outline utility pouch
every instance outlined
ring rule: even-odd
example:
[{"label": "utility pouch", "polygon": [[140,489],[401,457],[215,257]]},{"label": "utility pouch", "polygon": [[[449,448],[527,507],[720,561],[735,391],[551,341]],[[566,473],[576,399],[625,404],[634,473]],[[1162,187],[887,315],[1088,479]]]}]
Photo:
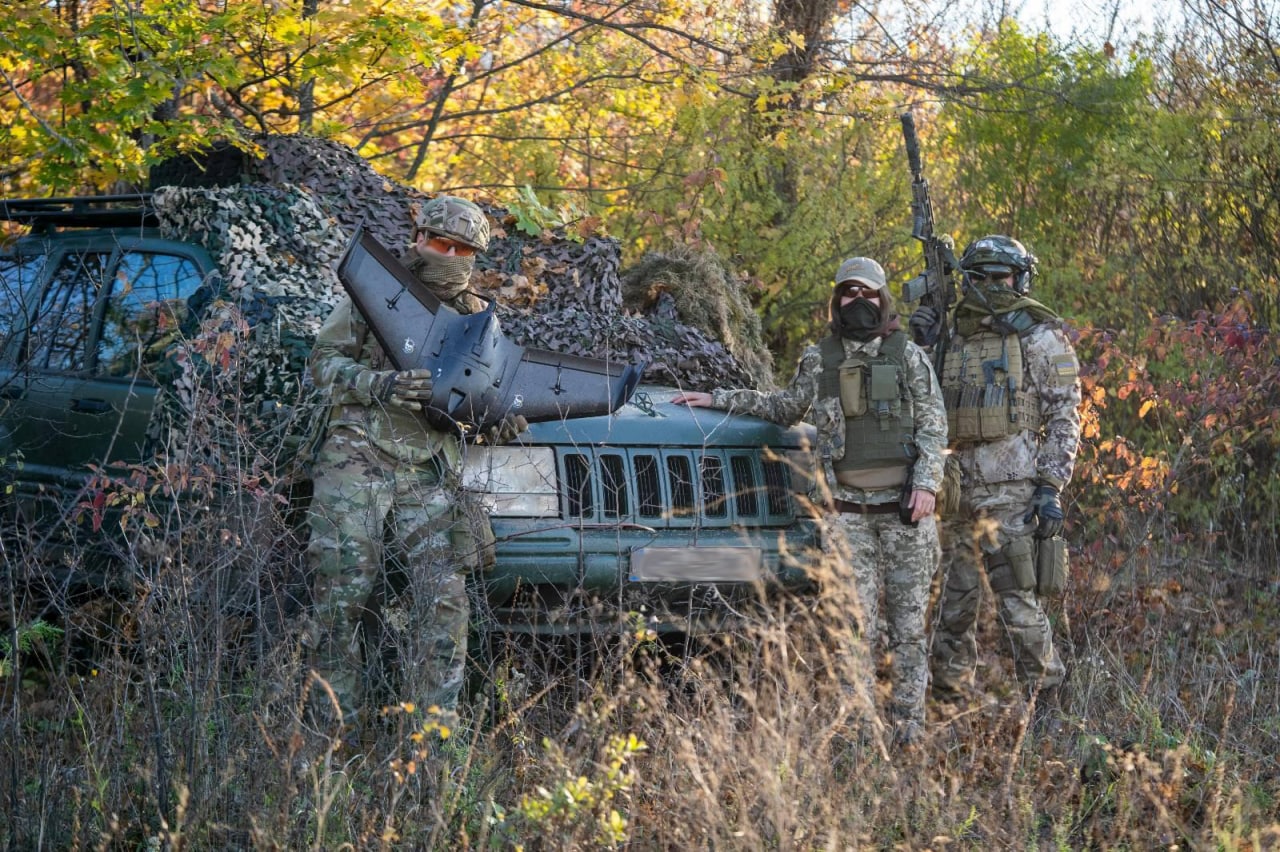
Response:
[{"label": "utility pouch", "polygon": [[898,386],[898,368],[891,364],[872,364],[870,370],[870,399],[875,402],[896,401],[899,395]]},{"label": "utility pouch", "polygon": [[864,368],[860,365],[851,367],[842,367],[839,372],[840,396],[843,412],[846,417],[859,417],[867,412],[867,397],[863,385]]},{"label": "utility pouch", "polygon": [[1042,597],[1056,597],[1061,595],[1065,588],[1068,569],[1068,555],[1066,542],[1060,535],[1051,538],[1038,541],[1036,558],[1037,594]]},{"label": "utility pouch", "polygon": [[993,591],[997,593],[1012,591],[1029,591],[1037,588],[1035,549],[1035,545],[1030,537],[1020,537],[1010,541],[999,551],[987,556],[988,579]]}]

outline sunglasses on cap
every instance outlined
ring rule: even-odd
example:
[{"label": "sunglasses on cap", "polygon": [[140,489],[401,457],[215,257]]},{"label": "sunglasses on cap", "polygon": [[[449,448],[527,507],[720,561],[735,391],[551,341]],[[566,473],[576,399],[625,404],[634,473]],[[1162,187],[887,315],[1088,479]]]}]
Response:
[{"label": "sunglasses on cap", "polygon": [[857,298],[871,298],[878,297],[880,292],[878,288],[868,287],[857,281],[848,281],[837,286],[837,292],[840,298],[850,297]]},{"label": "sunglasses on cap", "polygon": [[452,248],[454,256],[467,257],[475,255],[476,249],[459,241],[420,230],[417,237],[426,236],[426,245],[432,249],[442,254],[449,254]]}]

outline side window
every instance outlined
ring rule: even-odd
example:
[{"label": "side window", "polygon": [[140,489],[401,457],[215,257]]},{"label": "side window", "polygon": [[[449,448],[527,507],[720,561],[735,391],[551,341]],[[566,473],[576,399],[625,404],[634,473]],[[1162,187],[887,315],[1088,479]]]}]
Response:
[{"label": "side window", "polygon": [[188,310],[187,300],[203,281],[200,272],[194,261],[174,255],[132,252],[124,255],[117,270],[105,309],[98,356],[98,372],[110,376],[131,376],[139,372],[147,373],[162,360],[168,347],[177,337]]},{"label": "side window", "polygon": [[110,258],[110,253],[88,252],[81,254],[67,254],[58,266],[29,327],[26,349],[30,366],[39,369],[70,372],[86,370],[88,360],[87,345],[92,327],[93,309],[104,283],[105,270]]},{"label": "side window", "polygon": [[47,256],[41,254],[30,257],[0,256],[0,351],[2,351],[14,330],[25,325],[24,317],[26,297],[31,294],[37,282]]}]

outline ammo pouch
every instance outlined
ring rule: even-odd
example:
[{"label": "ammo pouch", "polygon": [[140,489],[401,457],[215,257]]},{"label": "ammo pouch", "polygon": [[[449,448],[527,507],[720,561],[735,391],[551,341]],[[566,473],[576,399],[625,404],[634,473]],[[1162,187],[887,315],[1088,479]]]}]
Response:
[{"label": "ammo pouch", "polygon": [[1052,538],[1036,541],[1036,560],[1037,594],[1042,597],[1056,597],[1061,595],[1065,588],[1068,566],[1068,557],[1066,541],[1060,535]]},{"label": "ammo pouch", "polygon": [[1031,537],[1020,537],[1012,540],[997,552],[986,555],[985,559],[990,586],[997,594],[1012,591],[1029,591],[1037,588],[1035,545]]},{"label": "ammo pouch", "polygon": [[864,369],[860,366],[839,369],[839,393],[842,405],[842,411],[846,418],[864,416],[867,411],[867,396],[863,388]]},{"label": "ammo pouch", "polygon": [[450,545],[462,568],[468,571],[489,571],[496,563],[496,541],[486,508],[477,496],[459,488],[455,505],[454,518],[449,530]]},{"label": "ammo pouch", "polygon": [[1024,387],[1024,362],[1020,337],[1016,334],[1002,336],[993,332],[982,332],[964,340],[961,346],[948,350],[939,376],[948,418],[949,443],[988,442],[1029,430],[1035,431],[1040,428],[1039,397],[1034,387]]}]

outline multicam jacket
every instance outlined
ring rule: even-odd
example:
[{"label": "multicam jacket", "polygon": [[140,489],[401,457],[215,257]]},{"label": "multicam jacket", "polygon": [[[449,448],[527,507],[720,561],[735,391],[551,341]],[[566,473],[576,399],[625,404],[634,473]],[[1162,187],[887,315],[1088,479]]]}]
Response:
[{"label": "multicam jacket", "polygon": [[[844,456],[845,420],[839,396],[820,397],[819,380],[824,368],[820,346],[815,344],[805,348],[795,375],[787,388],[773,392],[719,389],[712,393],[712,406],[737,413],[759,416],[784,425],[792,425],[806,419],[817,427],[827,484],[834,498],[860,503],[882,503],[897,499],[897,489],[864,490],[843,486],[837,480],[832,465]],[[912,488],[937,493],[942,479],[947,430],[946,416],[938,383],[928,358],[916,344],[907,341],[905,356],[907,379],[913,404],[915,440],[919,454],[914,471]],[[876,338],[867,342],[841,340],[848,358],[858,354],[877,355],[884,339]]]},{"label": "multicam jacket", "polygon": [[[329,390],[333,405],[328,428],[345,427],[365,435],[374,446],[395,459],[410,464],[422,464],[438,456],[448,470],[456,470],[462,461],[458,437],[432,427],[420,413],[393,406],[380,405],[371,397],[370,387],[377,372],[396,369],[348,296],[338,304],[319,331],[311,357],[311,374],[317,388]],[[462,313],[473,313],[482,306],[478,298],[466,292],[445,303]]]},{"label": "multicam jacket", "polygon": [[[994,484],[1014,481],[1041,480],[1061,488],[1071,479],[1080,440],[1080,420],[1078,409],[1081,399],[1078,359],[1060,321],[1048,320],[1034,325],[1019,337],[1009,334],[1011,345],[1021,344],[1023,371],[1020,387],[1030,394],[1039,415],[1038,427],[1022,429],[1013,434],[987,441],[958,441],[953,448],[958,456],[965,486]],[[968,341],[958,333],[948,342],[948,364],[981,336],[992,336],[997,332],[984,332]],[[954,416],[954,403],[960,397],[954,379],[945,368],[944,392],[948,401],[948,414]]]}]

